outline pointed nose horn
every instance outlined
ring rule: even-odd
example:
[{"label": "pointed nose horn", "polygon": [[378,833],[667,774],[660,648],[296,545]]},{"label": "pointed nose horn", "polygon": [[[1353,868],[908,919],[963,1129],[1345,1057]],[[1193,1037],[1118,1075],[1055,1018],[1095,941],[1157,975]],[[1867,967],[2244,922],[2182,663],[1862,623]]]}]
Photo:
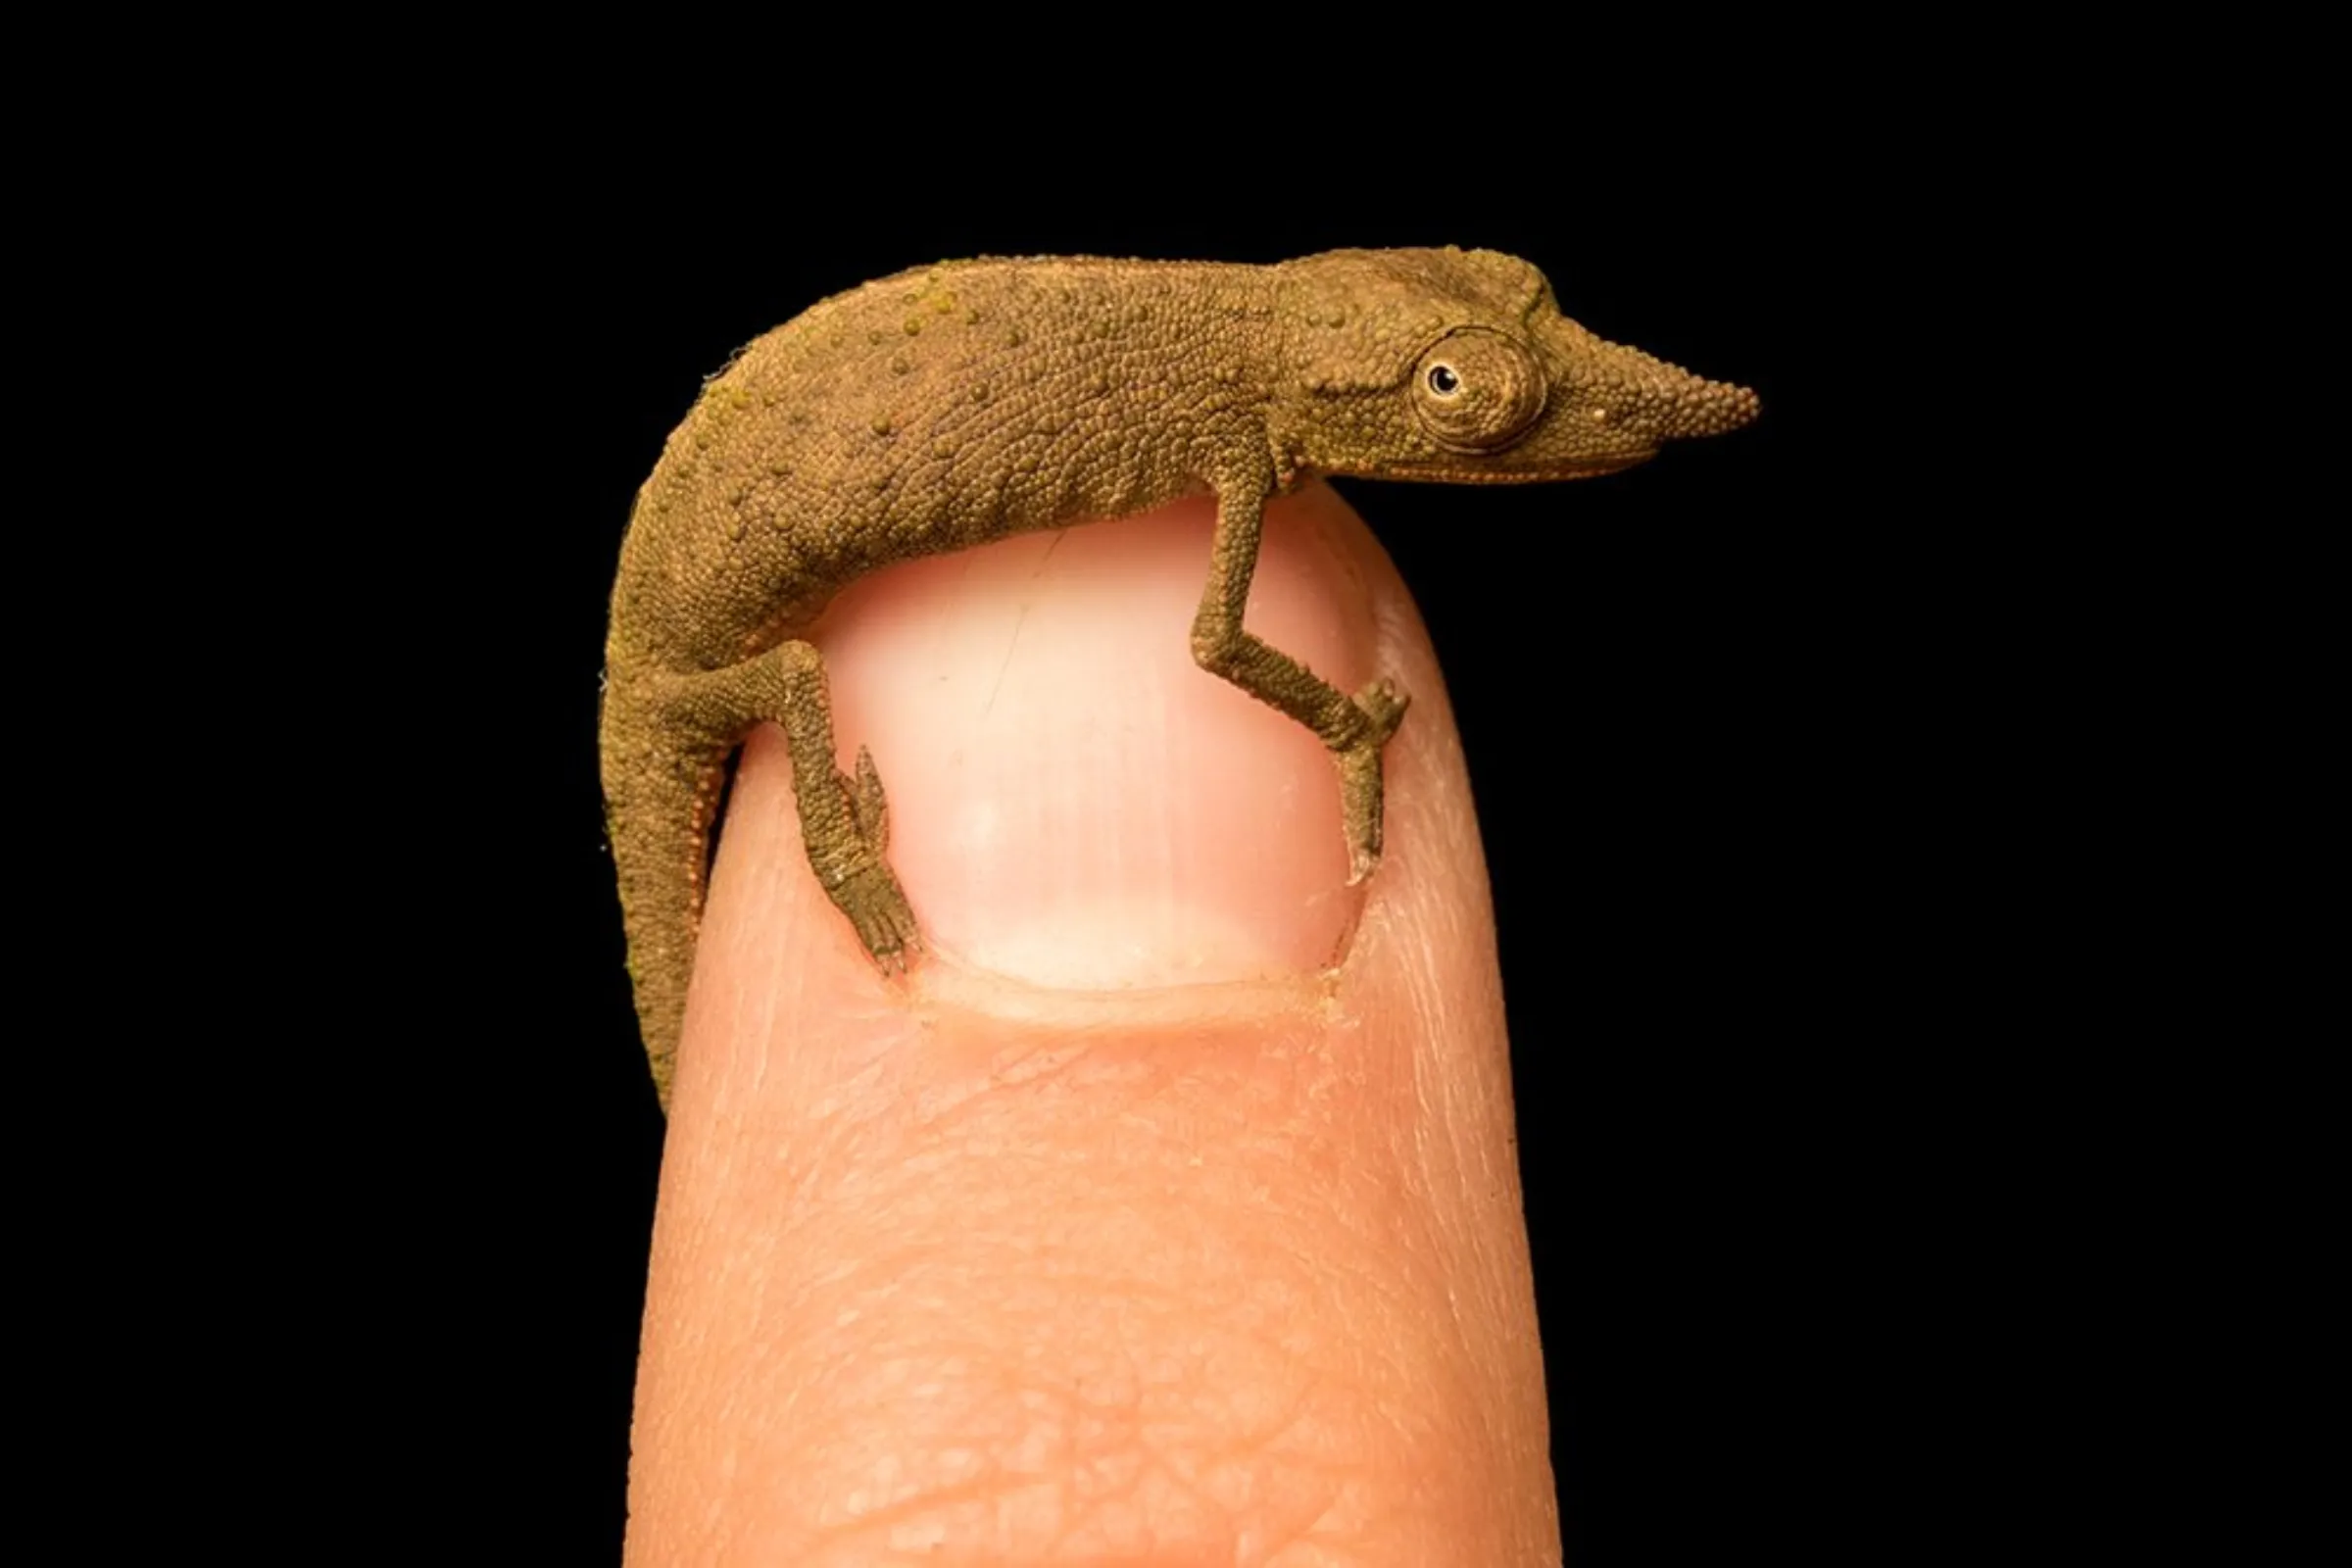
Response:
[{"label": "pointed nose horn", "polygon": [[1719,435],[1751,423],[1761,409],[1756,392],[1735,384],[1708,380],[1653,356],[1620,345],[1610,345],[1617,390],[1624,400],[1625,423],[1659,441]]}]

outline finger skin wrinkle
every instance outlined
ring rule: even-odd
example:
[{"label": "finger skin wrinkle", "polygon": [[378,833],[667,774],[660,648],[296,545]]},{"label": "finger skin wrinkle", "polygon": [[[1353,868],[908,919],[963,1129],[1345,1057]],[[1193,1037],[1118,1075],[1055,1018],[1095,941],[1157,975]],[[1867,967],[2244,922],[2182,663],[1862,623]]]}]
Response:
[{"label": "finger skin wrinkle", "polygon": [[[1382,1561],[1334,1555],[1329,1544],[1380,1514],[1404,1535],[1418,1473],[1484,1440],[1425,1413],[1463,1410],[1468,1360],[1433,1246],[1399,1220],[1419,1205],[1378,1178],[1392,1162],[1359,1156],[1360,1128],[1382,1124],[1348,1067],[1311,1028],[1227,1024],[1180,1040],[1077,1042],[1052,1072],[988,1086],[918,1121],[907,1101],[834,1108],[856,1133],[820,1128],[747,1180],[794,1194],[790,1217],[774,1231],[774,1259],[735,1257],[771,1280],[756,1342],[729,1350],[728,1397],[790,1402],[777,1452],[713,1455],[712,1471],[774,1475],[809,1533],[788,1543],[794,1562],[870,1562],[951,1542],[979,1561]],[[936,1028],[985,1037],[997,1026],[983,1017]],[[984,1054],[985,1038],[966,1038],[943,1056]],[[794,1256],[836,1259],[820,1271],[793,1270]],[[1335,1343],[1328,1326],[1343,1313],[1354,1332]],[[877,1146],[909,1140],[895,1159]]]}]

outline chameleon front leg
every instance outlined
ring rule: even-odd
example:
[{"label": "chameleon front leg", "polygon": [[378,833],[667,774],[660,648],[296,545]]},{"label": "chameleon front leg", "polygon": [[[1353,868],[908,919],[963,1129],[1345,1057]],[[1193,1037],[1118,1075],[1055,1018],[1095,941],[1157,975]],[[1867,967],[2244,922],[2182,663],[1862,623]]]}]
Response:
[{"label": "chameleon front leg", "polygon": [[1258,553],[1267,487],[1263,482],[1236,481],[1217,485],[1218,510],[1209,572],[1191,634],[1196,662],[1310,728],[1332,751],[1340,770],[1345,834],[1350,851],[1350,885],[1366,879],[1381,858],[1383,833],[1382,749],[1400,721],[1410,699],[1386,678],[1376,679],[1351,698],[1243,628],[1243,615]]},{"label": "chameleon front leg", "polygon": [[793,640],[722,670],[651,677],[609,695],[605,724],[609,811],[641,1026],[660,1101],[666,1110],[698,933],[710,833],[725,760],[758,722],[779,723],[789,744],[805,846],[817,879],[882,969],[895,972],[920,945],[913,915],[886,859],[887,801],[869,754],[860,749],[854,776],[839,772],[822,661],[814,646]]}]

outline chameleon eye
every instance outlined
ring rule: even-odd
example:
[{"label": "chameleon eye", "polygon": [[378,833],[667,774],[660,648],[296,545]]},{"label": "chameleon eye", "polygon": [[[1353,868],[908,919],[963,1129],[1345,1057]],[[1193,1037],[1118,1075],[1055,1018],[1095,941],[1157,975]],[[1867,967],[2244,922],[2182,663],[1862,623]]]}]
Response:
[{"label": "chameleon eye", "polygon": [[1414,384],[1414,411],[1427,433],[1441,446],[1463,453],[1490,453],[1502,449],[1526,433],[1542,414],[1547,398],[1547,382],[1541,364],[1525,345],[1502,333],[1483,328],[1464,328],[1447,335],[1423,356]]}]

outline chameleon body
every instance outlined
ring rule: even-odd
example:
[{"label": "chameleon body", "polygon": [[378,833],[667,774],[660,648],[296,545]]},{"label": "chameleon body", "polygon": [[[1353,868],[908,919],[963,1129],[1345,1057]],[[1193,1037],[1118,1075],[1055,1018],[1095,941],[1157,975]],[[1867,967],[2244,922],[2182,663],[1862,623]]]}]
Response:
[{"label": "chameleon body", "polygon": [[879,566],[1032,530],[1137,514],[1204,488],[1217,500],[1217,524],[1191,644],[1198,663],[1313,729],[1336,757],[1354,881],[1370,873],[1381,855],[1381,754],[1407,702],[1386,679],[1344,694],[1241,626],[1266,500],[1314,473],[1471,483],[1566,479],[1612,471],[1648,459],[1665,440],[1726,432],[1753,418],[1756,397],[1600,339],[1561,315],[1537,269],[1503,254],[1449,249],[1332,252],[1269,267],[1083,259],[977,260],[905,272],[829,299],[745,347],[706,387],[636,498],[612,603],[601,730],[602,771],[640,1021],[659,1095],[667,1105],[724,763],[753,725],[776,721],[789,739],[804,838],[815,875],[880,965],[897,970],[918,948],[917,925],[887,860],[885,793],[870,757],[838,770],[821,657],[803,635],[835,592]]}]

